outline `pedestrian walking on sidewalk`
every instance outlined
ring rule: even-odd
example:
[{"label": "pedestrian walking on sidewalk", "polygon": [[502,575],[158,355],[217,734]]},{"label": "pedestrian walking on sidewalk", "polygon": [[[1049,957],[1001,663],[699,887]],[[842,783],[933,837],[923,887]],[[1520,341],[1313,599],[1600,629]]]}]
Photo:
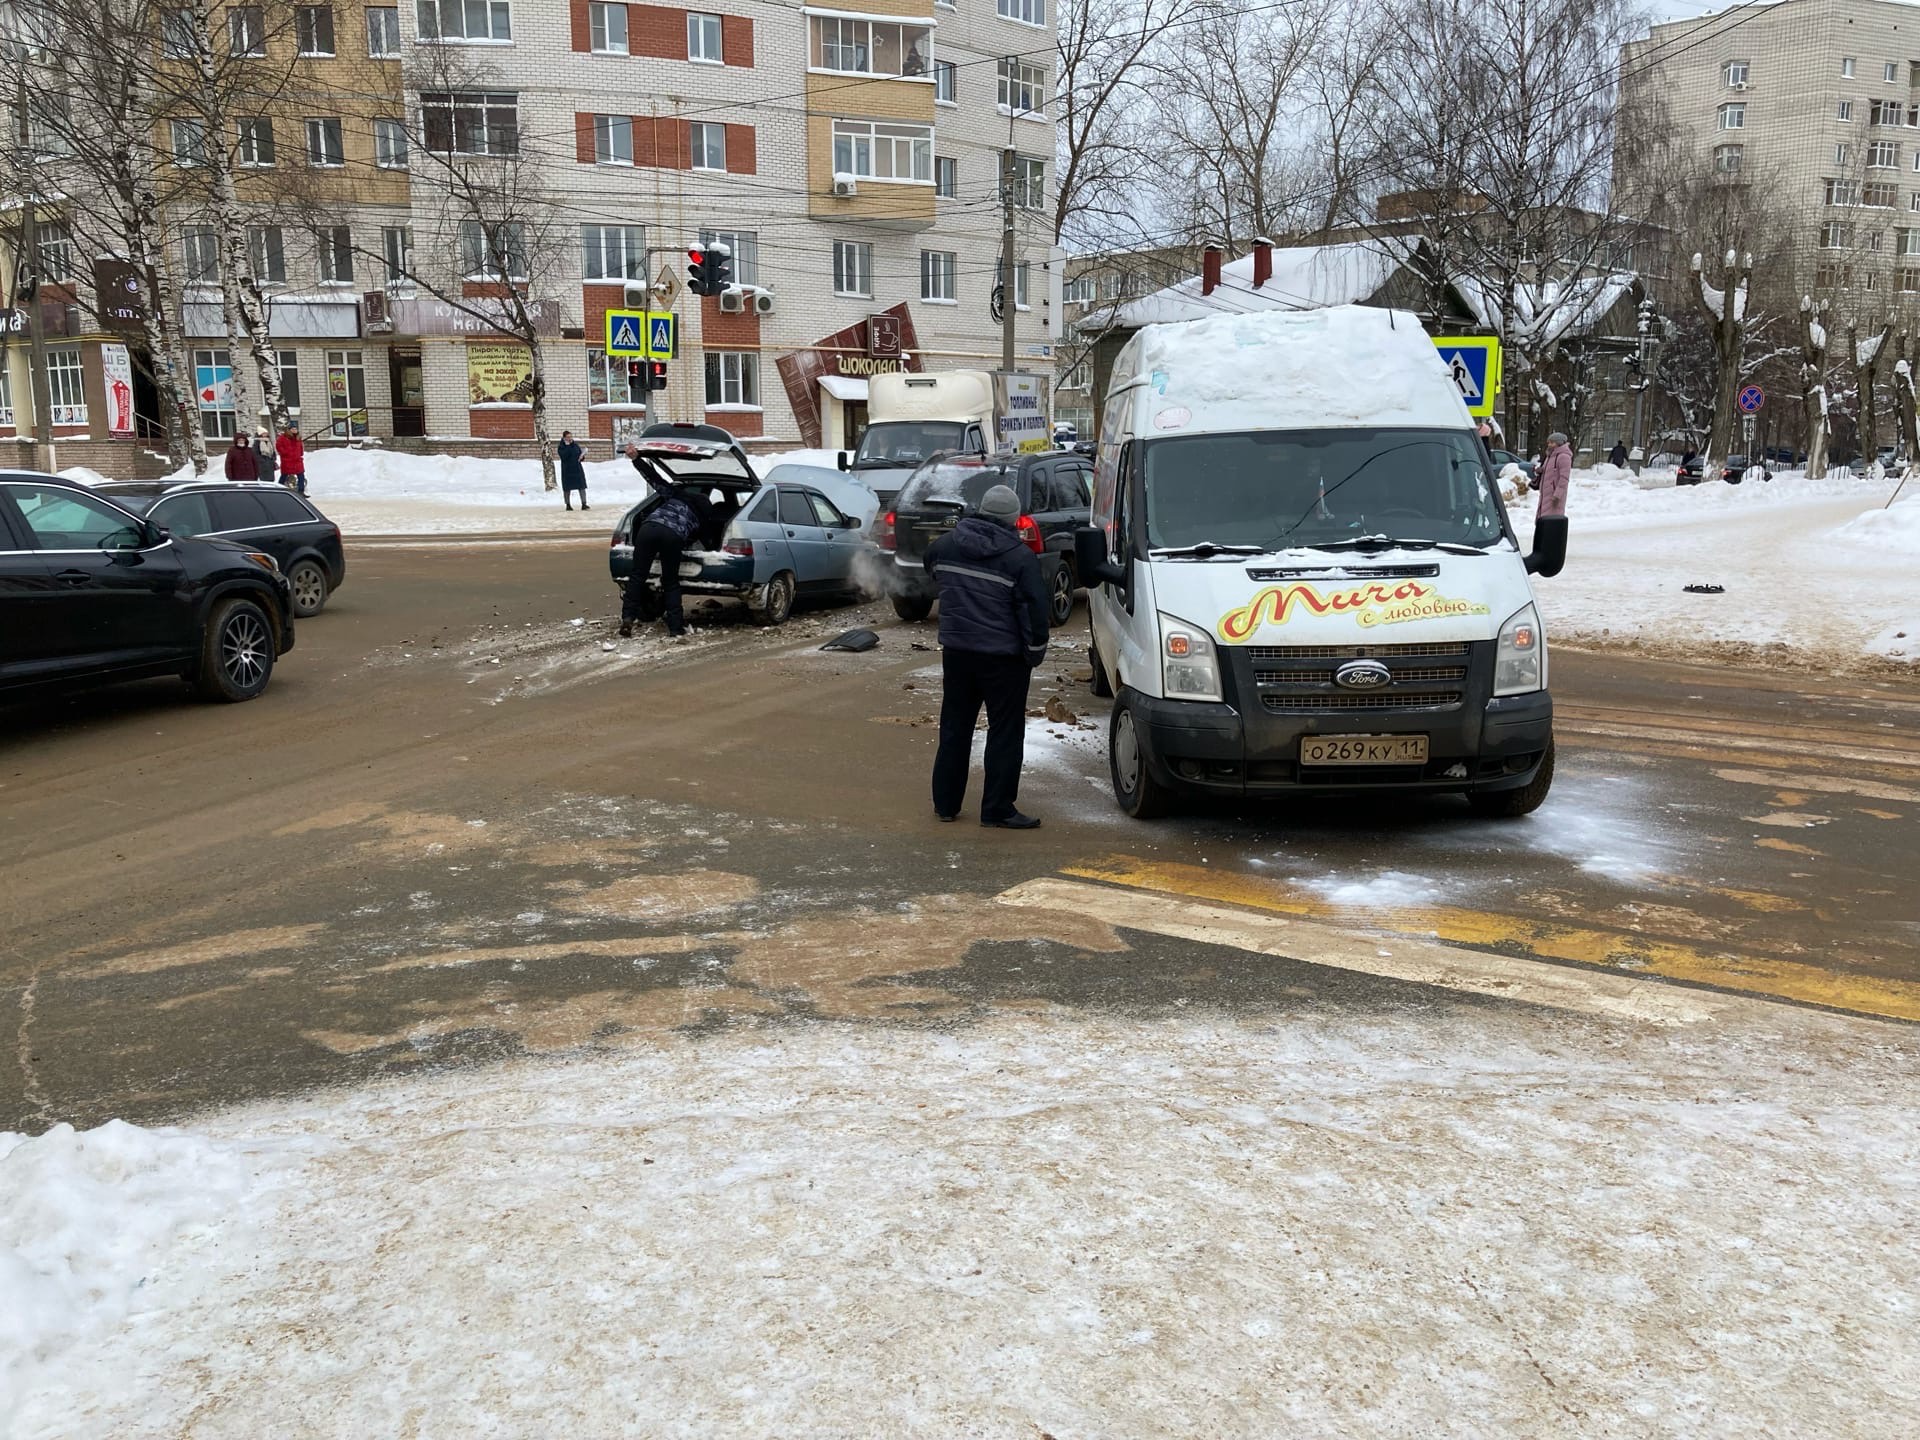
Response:
[{"label": "pedestrian walking on sidewalk", "polygon": [[1555,431],[1548,438],[1547,453],[1538,470],[1536,485],[1540,495],[1535,518],[1565,516],[1572,465],[1572,454],[1567,435]]},{"label": "pedestrian walking on sidewalk", "polygon": [[938,747],[931,779],[935,815],[944,822],[957,819],[965,799],[973,739],[983,705],[988,719],[981,821],[986,827],[1036,829],[1042,822],[1016,809],[1023,753],[1025,717],[1031,673],[1045,658],[1049,638],[1048,599],[1038,557],[1015,532],[1021,507],[1015,490],[998,484],[987,491],[977,511],[928,547],[922,563],[938,585],[944,686]]},{"label": "pedestrian walking on sidewalk", "polygon": [[1629,464],[1630,453],[1623,440],[1617,440],[1615,445],[1609,453],[1608,459],[1609,463],[1617,468],[1624,468]]},{"label": "pedestrian walking on sidewalk", "polygon": [[289,420],[276,442],[281,482],[304,496],[307,492],[305,456],[304,445],[295,421]]},{"label": "pedestrian walking on sidewalk", "polygon": [[224,467],[225,478],[230,481],[255,481],[258,477],[257,461],[249,437],[241,433],[236,433],[231,447],[225,456]]},{"label": "pedestrian walking on sidewalk", "polygon": [[574,440],[571,430],[564,431],[557,452],[560,464],[563,495],[566,509],[571,512],[574,493],[578,491],[581,511],[588,511],[583,447]]},{"label": "pedestrian walking on sidewalk", "polygon": [[636,447],[629,446],[628,455],[659,498],[633,535],[633,557],[623,599],[620,637],[631,637],[635,623],[645,619],[648,605],[647,578],[657,558],[661,568],[660,588],[669,636],[679,639],[686,631],[679,574],[683,550],[712,526],[713,510],[707,498],[693,489],[668,480],[658,480],[642,467]]},{"label": "pedestrian walking on sidewalk", "polygon": [[268,429],[263,426],[256,428],[252,445],[256,461],[257,477],[262,483],[273,483],[277,482],[278,460],[277,452]]}]

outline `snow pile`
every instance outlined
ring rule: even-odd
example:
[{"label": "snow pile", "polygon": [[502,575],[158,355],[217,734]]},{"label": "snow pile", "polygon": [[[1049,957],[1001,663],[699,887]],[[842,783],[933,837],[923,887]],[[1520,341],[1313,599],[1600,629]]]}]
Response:
[{"label": "snow pile", "polygon": [[1889,507],[1868,510],[1832,531],[1830,539],[1843,545],[1860,545],[1879,551],[1920,559],[1920,489],[1909,486],[1916,493]]},{"label": "snow pile", "polygon": [[53,1375],[60,1353],[76,1345],[101,1343],[134,1315],[180,1302],[191,1292],[212,1231],[229,1221],[251,1188],[246,1166],[233,1146],[182,1133],[143,1130],[115,1121],[83,1134],[62,1123],[36,1138],[0,1133],[0,1334],[0,1393],[19,1396],[39,1375]]}]

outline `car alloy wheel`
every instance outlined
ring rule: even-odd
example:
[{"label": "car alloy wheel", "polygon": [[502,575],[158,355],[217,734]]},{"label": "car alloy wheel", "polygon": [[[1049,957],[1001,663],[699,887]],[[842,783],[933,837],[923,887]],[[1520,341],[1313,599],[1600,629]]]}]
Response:
[{"label": "car alloy wheel", "polygon": [[1063,560],[1056,570],[1053,578],[1050,602],[1050,622],[1055,627],[1063,626],[1070,619],[1074,602],[1074,578],[1070,566]]},{"label": "car alloy wheel", "polygon": [[228,678],[237,688],[250,689],[260,683],[265,674],[271,647],[271,639],[263,623],[253,610],[236,610],[228,619],[221,633],[221,665]]},{"label": "car alloy wheel", "polygon": [[328,594],[325,578],[319,567],[310,560],[295,565],[289,579],[293,599],[298,616],[307,617],[318,612],[324,605]]}]

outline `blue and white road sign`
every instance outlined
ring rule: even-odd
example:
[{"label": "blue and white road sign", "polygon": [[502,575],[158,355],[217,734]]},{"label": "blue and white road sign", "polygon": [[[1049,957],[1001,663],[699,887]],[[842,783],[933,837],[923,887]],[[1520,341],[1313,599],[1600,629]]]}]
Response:
[{"label": "blue and white road sign", "polygon": [[605,351],[609,356],[625,358],[647,358],[648,353],[644,333],[648,317],[646,312],[610,309],[606,313]]},{"label": "blue and white road sign", "polygon": [[646,358],[657,360],[674,359],[675,349],[675,315],[663,312],[650,312],[647,317],[648,331],[646,350]]},{"label": "blue and white road sign", "polygon": [[1498,339],[1491,337],[1444,337],[1435,339],[1434,343],[1443,363],[1447,366],[1470,413],[1477,417],[1492,416],[1502,380]]},{"label": "blue and white road sign", "polygon": [[1759,411],[1764,405],[1764,391],[1759,385],[1747,385],[1740,390],[1737,397],[1737,404],[1740,411],[1746,414],[1752,414]]}]

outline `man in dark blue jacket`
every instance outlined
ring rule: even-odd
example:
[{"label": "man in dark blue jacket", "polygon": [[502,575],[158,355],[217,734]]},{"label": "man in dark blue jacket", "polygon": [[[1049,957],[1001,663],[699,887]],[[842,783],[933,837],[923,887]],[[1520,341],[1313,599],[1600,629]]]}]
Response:
[{"label": "man in dark blue jacket", "polygon": [[933,807],[939,820],[955,821],[965,798],[973,737],[983,703],[988,716],[982,825],[1031,830],[1041,822],[1016,810],[1030,674],[1045,657],[1049,635],[1048,602],[1038,557],[1014,530],[1021,509],[1015,491],[999,484],[987,491],[977,511],[927,548],[923,563],[938,585],[944,687],[939,742],[932,778]]},{"label": "man in dark blue jacket", "polygon": [[647,578],[656,558],[660,565],[660,586],[669,636],[679,638],[686,632],[679,575],[683,550],[709,529],[714,518],[710,502],[693,488],[668,480],[657,480],[643,467],[636,448],[630,446],[628,454],[659,498],[632,536],[633,555],[622,606],[621,637],[631,636],[635,623],[645,618],[648,607]]}]

